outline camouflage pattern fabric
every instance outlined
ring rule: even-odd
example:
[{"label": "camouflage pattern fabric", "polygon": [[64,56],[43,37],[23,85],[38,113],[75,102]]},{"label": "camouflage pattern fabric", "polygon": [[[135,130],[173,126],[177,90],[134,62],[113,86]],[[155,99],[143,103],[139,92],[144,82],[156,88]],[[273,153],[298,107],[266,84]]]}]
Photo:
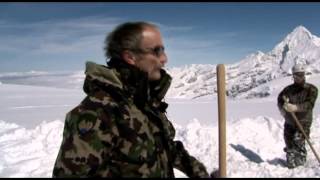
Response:
[{"label": "camouflage pattern fabric", "polygon": [[[305,139],[302,133],[297,129],[288,124],[285,124],[284,132],[284,136],[286,147],[284,150],[286,152],[287,164],[288,168],[293,168],[297,166],[302,165],[306,162],[307,151],[305,147]],[[305,132],[308,137],[310,132],[310,127],[308,127],[304,126]]]},{"label": "camouflage pattern fabric", "polygon": [[87,95],[83,101],[66,115],[62,143],[53,170],[53,177],[162,177],[167,178],[174,177],[173,168],[180,170],[190,177],[209,177],[204,165],[189,154],[180,141],[174,141],[175,131],[173,126],[166,116],[166,109],[168,105],[162,100],[169,87],[171,82],[171,77],[163,70],[161,70],[162,76],[161,80],[149,83],[147,79],[147,74],[130,65],[125,64],[118,60],[112,59],[107,66],[99,65],[92,62],[87,62],[86,67],[86,76],[83,89]]},{"label": "camouflage pattern fabric", "polygon": [[317,98],[318,92],[317,88],[313,84],[306,83],[302,86],[300,86],[293,84],[286,87],[281,91],[278,97],[278,107],[281,113],[282,112],[285,119],[284,130],[284,138],[286,146],[284,150],[287,154],[287,159],[288,167],[291,168],[304,164],[306,160],[307,152],[305,146],[305,138],[298,128],[291,114],[285,111],[282,107],[284,103],[283,96],[289,97],[289,103],[295,104],[298,106],[298,110],[295,114],[308,137],[310,133],[310,128],[312,124],[313,114],[313,109],[315,102]]}]

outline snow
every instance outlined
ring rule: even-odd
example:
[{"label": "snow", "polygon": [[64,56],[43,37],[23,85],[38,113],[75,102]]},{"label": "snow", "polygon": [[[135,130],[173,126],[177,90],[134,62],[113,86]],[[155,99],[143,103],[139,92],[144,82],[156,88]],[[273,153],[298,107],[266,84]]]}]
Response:
[{"label": "snow", "polygon": [[85,76],[83,72],[84,71],[80,71],[72,72],[64,71],[58,72],[60,71],[52,72],[34,71],[30,71],[28,72],[12,72],[4,73],[0,74],[0,79],[3,84],[9,83],[12,84],[30,85],[41,86],[50,87],[67,88],[78,89],[82,88],[82,83]]},{"label": "snow", "polygon": [[81,90],[67,89],[63,89],[46,87],[32,86],[20,85],[6,84],[2,84],[0,88],[0,115],[1,113],[0,120],[5,120],[8,122],[13,122],[23,126],[27,128],[33,128],[37,125],[44,120],[60,119],[64,118],[65,114],[70,108],[75,106],[80,103],[83,96],[84,98],[84,94]]},{"label": "snow", "polygon": [[[84,95],[80,90],[20,85],[3,84],[0,88],[1,113],[0,122],[0,177],[51,177],[52,169],[62,138],[64,115],[82,100]],[[285,157],[283,150],[284,144],[282,136],[283,132],[283,120],[280,116],[275,106],[275,98],[276,92],[267,98],[243,99],[227,99],[227,177],[320,177],[318,169],[319,164],[307,144],[308,156],[306,165],[292,170],[283,166],[282,162]],[[182,141],[190,153],[204,163],[209,171],[218,169],[218,145],[217,100],[214,96],[195,99],[165,98],[169,104],[168,115],[176,128],[176,139]],[[318,101],[313,112],[315,116],[310,135],[315,149],[320,149],[320,137],[319,132],[320,112]],[[286,81],[282,79],[272,85],[280,90],[284,85]],[[320,78],[316,76],[308,79],[318,84]],[[181,172],[175,170],[176,177],[186,177]]]},{"label": "snow", "polygon": [[0,171],[1,177],[50,177],[51,175],[53,162],[57,153],[57,145],[61,142],[63,125],[60,120],[54,120],[49,122],[44,121],[32,129],[27,129],[23,127],[16,124],[0,121],[0,124],[3,129],[1,133],[0,139],[1,153],[0,157],[1,161],[0,166]]},{"label": "snow", "polygon": [[[228,94],[226,105],[227,125],[227,177],[320,177],[319,164],[307,143],[306,147],[308,151],[307,162],[304,166],[293,169],[289,169],[284,166],[285,155],[284,151],[283,128],[284,121],[277,109],[276,100],[278,93],[286,86],[293,82],[290,73],[290,66],[297,61],[302,61],[308,64],[309,72],[307,76],[307,82],[311,82],[319,88],[320,80],[320,53],[319,39],[302,26],[299,26],[282,41],[272,51],[265,53],[259,51],[246,57],[235,64],[226,65],[226,83]],[[0,177],[51,177],[52,169],[61,143],[65,114],[80,103],[85,96],[82,90],[84,71],[72,72],[47,72],[31,71],[29,72],[13,72],[0,74]],[[209,65],[193,64],[169,69],[168,70],[173,77],[172,85],[165,99],[169,104],[167,112],[168,117],[173,123],[176,129],[176,139],[182,141],[189,153],[204,163],[209,172],[219,168],[218,143],[218,118],[216,88],[216,65]],[[319,96],[314,108],[314,119],[311,128],[310,139],[315,150],[320,154],[320,109]],[[176,177],[186,177],[181,171],[175,170]],[[289,50],[283,49],[287,45]]]}]

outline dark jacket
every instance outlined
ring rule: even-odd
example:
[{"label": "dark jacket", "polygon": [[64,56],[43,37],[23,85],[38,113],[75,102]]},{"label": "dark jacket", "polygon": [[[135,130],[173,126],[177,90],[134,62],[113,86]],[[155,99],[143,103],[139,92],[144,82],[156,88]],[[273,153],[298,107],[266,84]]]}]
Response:
[{"label": "dark jacket", "polygon": [[[313,109],[318,95],[318,91],[316,87],[310,83],[306,83],[302,86],[296,85],[297,84],[292,84],[286,87],[282,90],[278,96],[278,107],[280,111],[284,111],[283,106],[284,103],[283,96],[285,96],[289,98],[289,103],[296,104],[298,108],[298,112],[294,112],[301,124],[305,124],[306,123],[310,124],[312,123],[313,115]],[[284,117],[286,121],[286,123],[295,126],[295,122],[291,114],[286,112]]]}]

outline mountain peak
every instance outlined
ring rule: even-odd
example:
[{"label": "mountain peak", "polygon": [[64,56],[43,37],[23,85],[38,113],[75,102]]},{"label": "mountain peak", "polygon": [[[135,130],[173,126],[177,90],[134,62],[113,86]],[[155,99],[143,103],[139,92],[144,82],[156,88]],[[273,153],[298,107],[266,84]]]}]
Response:
[{"label": "mountain peak", "polygon": [[297,26],[293,31],[294,32],[303,32],[310,33],[308,30],[308,29],[301,25]]},{"label": "mountain peak", "polygon": [[275,47],[271,52],[271,54],[277,54],[286,52],[290,50],[291,51],[293,51],[295,49],[305,49],[305,47],[315,45],[317,44],[316,40],[317,40],[310,32],[308,29],[301,25],[299,25],[290,33],[278,44]]},{"label": "mountain peak", "polygon": [[289,41],[295,39],[301,40],[304,39],[311,39],[312,37],[312,35],[308,29],[301,25],[297,26],[290,34],[289,33],[285,39]]}]

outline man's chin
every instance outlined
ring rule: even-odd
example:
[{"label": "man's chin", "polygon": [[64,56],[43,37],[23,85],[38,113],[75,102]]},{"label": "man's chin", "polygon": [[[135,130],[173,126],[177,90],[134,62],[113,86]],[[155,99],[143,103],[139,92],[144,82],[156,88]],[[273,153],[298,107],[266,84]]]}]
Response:
[{"label": "man's chin", "polygon": [[161,73],[159,72],[150,76],[149,77],[149,81],[156,81],[161,79]]},{"label": "man's chin", "polygon": [[306,83],[303,81],[301,82],[294,82],[294,84],[300,86],[302,86]]}]

